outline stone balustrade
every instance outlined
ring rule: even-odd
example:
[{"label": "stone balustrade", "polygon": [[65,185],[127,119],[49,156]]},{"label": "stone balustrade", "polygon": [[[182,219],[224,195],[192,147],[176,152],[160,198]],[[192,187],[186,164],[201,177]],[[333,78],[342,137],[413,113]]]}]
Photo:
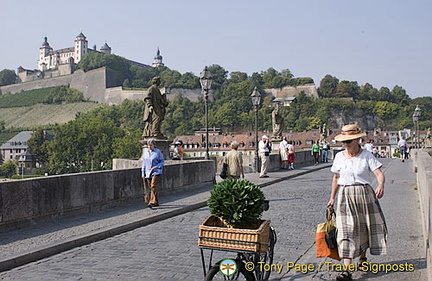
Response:
[{"label": "stone balustrade", "polygon": [[[127,169],[70,174],[20,180],[0,181],[0,229],[5,229],[19,225],[75,213],[82,213],[95,211],[112,206],[116,206],[126,201],[143,197],[143,184],[140,167]],[[159,189],[160,193],[197,188],[215,184],[215,166],[213,160],[198,160],[196,161],[187,161],[166,163]]]}]

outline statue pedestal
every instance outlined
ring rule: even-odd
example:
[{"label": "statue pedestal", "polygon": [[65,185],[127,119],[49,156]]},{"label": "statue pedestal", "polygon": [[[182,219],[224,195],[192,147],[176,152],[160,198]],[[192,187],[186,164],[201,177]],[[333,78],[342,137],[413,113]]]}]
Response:
[{"label": "statue pedestal", "polygon": [[[162,139],[152,138],[155,140],[156,144],[156,146],[155,147],[159,149],[162,153],[164,157],[164,160],[168,160],[170,159],[169,148],[172,141],[170,141],[166,139]],[[140,140],[140,142],[142,145],[142,155],[140,159],[142,162],[143,156],[143,152],[144,154],[145,149],[147,149],[147,140],[151,138]]]},{"label": "statue pedestal", "polygon": [[280,143],[282,140],[282,138],[278,139],[274,138],[271,139],[272,149],[272,153],[276,153],[279,154],[279,151]]}]

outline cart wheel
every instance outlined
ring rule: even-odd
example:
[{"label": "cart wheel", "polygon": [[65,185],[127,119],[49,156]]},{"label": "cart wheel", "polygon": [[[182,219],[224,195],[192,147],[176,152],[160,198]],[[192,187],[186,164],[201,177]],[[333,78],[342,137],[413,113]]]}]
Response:
[{"label": "cart wheel", "polygon": [[246,269],[243,262],[242,261],[241,265],[236,273],[230,276],[227,276],[223,274],[220,270],[220,268],[219,263],[211,267],[204,279],[205,281],[216,280],[236,280],[251,281],[255,281],[255,277],[253,273],[247,270]]},{"label": "cart wheel", "polygon": [[[271,227],[270,230],[269,245],[268,249],[266,253],[260,255],[259,261],[269,265],[273,264],[274,252],[274,247],[276,243],[277,239],[276,233],[273,227]],[[260,280],[268,280],[270,276],[271,271],[258,271],[260,270],[256,271],[257,279]]]}]

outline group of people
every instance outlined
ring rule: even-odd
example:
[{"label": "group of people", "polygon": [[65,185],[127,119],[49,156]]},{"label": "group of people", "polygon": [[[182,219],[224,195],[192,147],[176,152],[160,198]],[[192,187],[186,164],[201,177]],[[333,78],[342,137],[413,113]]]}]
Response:
[{"label": "group of people", "polygon": [[322,155],[322,162],[324,163],[328,163],[330,146],[328,142],[324,139],[320,142],[321,141],[317,141],[312,145],[311,152],[311,153],[314,159],[314,165],[318,165],[319,163],[320,155]]},{"label": "group of people", "polygon": [[281,157],[282,167],[280,168],[284,169],[289,170],[289,169],[294,170],[294,161],[295,151],[294,147],[293,142],[292,140],[287,141],[286,137],[283,137],[283,138],[279,145],[279,152]]},{"label": "group of people", "polygon": [[[384,196],[385,176],[381,169],[382,165],[373,154],[370,142],[365,143],[364,147],[360,146],[360,139],[367,135],[355,125],[347,125],[342,128],[341,133],[335,137],[336,142],[341,142],[345,150],[336,154],[331,169],[333,175],[330,198],[327,206],[336,206],[336,220],[338,253],[347,269],[338,275],[336,281],[352,281],[352,273],[349,269],[355,258],[359,258],[360,268],[367,259],[366,253],[368,248],[371,255],[379,255],[386,254],[387,228],[384,216],[378,200]],[[146,186],[148,186],[150,191],[147,198],[145,191],[145,200],[150,208],[159,206],[157,186],[162,174],[164,162],[164,158],[161,151],[155,147],[156,143],[155,138],[149,138],[143,155],[142,168],[142,177]],[[160,122],[163,118],[162,114],[167,104],[166,96],[161,97],[157,87],[161,79],[154,79],[154,88],[145,99],[146,103],[145,121],[148,121],[142,136],[163,137],[160,133]],[[234,141],[231,145],[231,149],[223,159],[228,165],[228,178],[244,178],[242,155],[238,151],[239,144]],[[258,146],[260,159],[262,163],[260,177],[268,177],[268,166],[271,149],[269,138],[264,134]],[[279,150],[284,169],[294,169],[294,146],[283,137]],[[328,162],[328,152],[330,147],[324,139],[320,144],[317,140],[312,149],[316,165],[322,152],[323,162]],[[402,139],[399,144],[402,162],[406,158],[407,143]],[[182,159],[181,143],[176,143],[175,158]],[[372,187],[372,174],[377,178],[377,186],[375,191]],[[163,104],[161,108],[157,108],[157,103]],[[152,98],[159,97],[159,101]]]},{"label": "group of people", "polygon": [[[331,169],[333,173],[333,179],[331,183],[331,192],[328,206],[336,206],[336,220],[338,253],[347,269],[339,274],[335,280],[342,281],[352,280],[352,273],[349,269],[355,258],[359,258],[360,268],[367,259],[366,253],[368,248],[371,255],[379,255],[386,254],[387,230],[385,219],[378,200],[384,196],[384,190],[385,176],[381,169],[382,165],[370,151],[360,145],[360,139],[366,135],[355,125],[347,125],[342,128],[342,132],[334,138],[337,142],[341,142],[345,150],[336,154]],[[148,148],[144,151],[142,166],[142,177],[150,188],[149,198],[146,199],[150,208],[159,206],[157,194],[157,185],[162,174],[164,159],[160,150],[155,147],[155,139],[148,139],[147,144]],[[239,145],[235,140],[231,145],[231,149],[223,159],[228,165],[228,178],[244,178],[243,162],[241,154],[238,150]],[[271,149],[269,138],[265,134],[259,143],[259,151],[262,162],[260,177],[268,177],[267,172],[268,161]],[[288,156],[294,153],[294,149],[289,147],[290,143],[284,139],[280,147],[281,154],[288,163],[294,159]],[[377,178],[377,189],[372,188],[372,173]],[[323,151],[327,151],[329,147],[318,146]],[[286,168],[292,167],[289,163]]]}]

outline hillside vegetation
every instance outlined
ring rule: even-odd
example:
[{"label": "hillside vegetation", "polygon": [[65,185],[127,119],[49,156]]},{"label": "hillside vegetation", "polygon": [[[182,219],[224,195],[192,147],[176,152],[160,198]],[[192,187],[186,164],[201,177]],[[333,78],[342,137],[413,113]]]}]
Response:
[{"label": "hillside vegetation", "polygon": [[[25,99],[26,92],[0,98],[0,127],[17,127],[37,130],[29,141],[29,149],[35,156],[41,166],[40,173],[58,174],[107,169],[112,169],[112,158],[138,159],[142,151],[139,141],[144,126],[143,115],[144,100],[125,100],[118,106],[106,106],[88,102],[71,103],[75,98],[79,98],[79,93],[65,87],[31,94]],[[355,81],[342,81],[330,75],[326,75],[320,82],[318,90],[319,98],[309,97],[303,92],[296,96],[296,102],[280,110],[285,119],[283,131],[300,131],[317,129],[325,124],[329,129],[338,129],[344,124],[358,122],[365,131],[380,128],[384,130],[397,130],[413,127],[412,115],[417,105],[422,111],[418,124],[421,129],[432,127],[432,97],[411,98],[402,87],[396,85],[392,88],[382,87],[378,89],[369,84],[360,85]],[[258,130],[272,132],[273,97],[265,93],[262,89],[311,82],[308,78],[295,79],[289,70],[276,71],[272,68],[250,75],[240,72],[229,72],[219,65],[212,65],[207,68],[213,76],[212,89],[213,99],[208,105],[209,127],[221,128],[225,132],[238,132],[253,131],[255,122],[255,112],[251,102],[251,94],[256,86],[262,96],[261,105],[258,111]],[[195,103],[181,95],[175,95],[166,109],[166,115],[161,129],[163,134],[171,140],[180,135],[191,134],[205,126],[205,115],[203,98]],[[131,80],[125,79],[123,86],[146,88],[154,75],[160,76],[165,83],[160,86],[189,85],[191,89],[199,87],[199,78],[190,73],[178,76],[176,72],[165,68],[137,69],[120,62],[116,70],[130,71]],[[49,142],[43,132],[48,126],[55,138]],[[31,99],[30,105],[22,106]]]},{"label": "hillside vegetation", "polygon": [[58,104],[36,104],[29,106],[18,107],[0,108],[0,120],[4,120],[6,128],[16,127],[22,128],[26,128],[51,125],[56,124],[62,124],[75,119],[76,115],[81,112],[82,113],[90,111],[103,105],[91,102],[76,102],[78,103]]}]

